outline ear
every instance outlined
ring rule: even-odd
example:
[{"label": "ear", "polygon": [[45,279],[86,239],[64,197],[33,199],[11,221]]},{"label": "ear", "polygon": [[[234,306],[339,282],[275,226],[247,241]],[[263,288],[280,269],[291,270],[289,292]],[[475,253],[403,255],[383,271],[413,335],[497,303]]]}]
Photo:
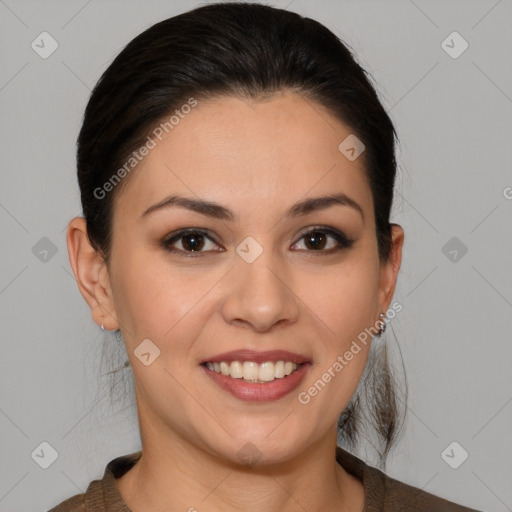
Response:
[{"label": "ear", "polygon": [[115,330],[119,328],[107,266],[101,254],[92,247],[87,234],[86,221],[83,217],[75,217],[69,222],[67,232],[67,244],[69,260],[79,288],[80,292],[91,309],[91,315],[94,321],[108,330]]},{"label": "ear", "polygon": [[388,261],[381,264],[381,274],[379,286],[379,301],[380,311],[386,313],[388,309],[394,293],[398,274],[401,265],[403,242],[404,244],[404,232],[401,226],[397,224],[391,224],[391,248]]}]

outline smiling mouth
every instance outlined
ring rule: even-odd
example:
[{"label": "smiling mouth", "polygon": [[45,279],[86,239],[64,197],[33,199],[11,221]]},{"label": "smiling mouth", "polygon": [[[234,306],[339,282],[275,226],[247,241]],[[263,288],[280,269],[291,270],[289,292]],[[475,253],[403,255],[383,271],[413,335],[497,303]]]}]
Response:
[{"label": "smiling mouth", "polygon": [[201,364],[206,367],[211,371],[235,379],[239,379],[253,383],[265,383],[280,379],[284,379],[302,367],[304,363],[296,363],[289,361],[280,360],[275,362],[269,361],[259,364],[253,361],[236,361],[206,362]]}]

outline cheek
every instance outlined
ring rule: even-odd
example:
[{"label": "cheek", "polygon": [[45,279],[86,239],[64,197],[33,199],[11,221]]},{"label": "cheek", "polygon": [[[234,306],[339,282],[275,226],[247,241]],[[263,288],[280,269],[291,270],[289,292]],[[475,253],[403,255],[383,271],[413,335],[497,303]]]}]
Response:
[{"label": "cheek", "polygon": [[114,283],[115,306],[119,322],[126,332],[125,338],[135,344],[139,338],[157,338],[156,326],[168,329],[173,326],[175,309],[180,307],[180,286],[172,276],[164,275],[161,264],[156,264],[155,260],[145,252],[132,248],[124,252],[125,256],[116,258],[114,266],[115,270]]},{"label": "cheek", "polygon": [[355,257],[343,264],[333,266],[324,272],[319,272],[312,275],[303,274],[299,282],[301,290],[296,294],[302,298],[312,312],[324,325],[327,334],[333,335],[338,342],[356,337],[360,332],[374,323],[374,318],[378,285],[378,267],[374,264]]},{"label": "cheek", "polygon": [[178,265],[164,262],[162,256],[145,251],[138,254],[133,250],[130,257],[122,259],[117,267],[116,310],[121,324],[128,331],[125,337],[128,344],[133,348],[144,339],[148,338],[154,341],[160,349],[172,344],[174,356],[185,349],[199,332],[207,316],[211,313],[214,290],[211,290],[221,277],[223,272],[215,271],[186,271]]},{"label": "cheek", "polygon": [[[377,262],[354,255],[342,265],[332,267],[328,273],[320,273],[313,279],[304,280],[304,293],[308,290],[306,303],[318,319],[317,325],[321,326],[323,343],[319,353],[315,372],[305,390],[310,401],[312,416],[320,415],[328,403],[336,403],[337,407],[333,407],[333,414],[340,413],[344,408],[357,387],[366,364],[371,343],[371,334],[364,330],[373,325],[376,307],[375,303],[379,276]],[[319,380],[325,382],[325,393],[318,384]],[[329,417],[326,421],[333,419]],[[312,392],[310,396],[308,390]]]}]

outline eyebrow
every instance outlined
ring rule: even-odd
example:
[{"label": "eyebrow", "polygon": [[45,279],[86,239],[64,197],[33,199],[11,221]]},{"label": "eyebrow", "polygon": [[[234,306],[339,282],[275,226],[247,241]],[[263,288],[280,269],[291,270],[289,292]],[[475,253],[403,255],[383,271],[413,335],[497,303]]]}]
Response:
[{"label": "eyebrow", "polygon": [[[181,207],[216,219],[232,221],[236,215],[232,211],[225,207],[216,203],[204,200],[175,195],[171,195],[146,209],[141,216],[141,218],[146,216],[158,210],[171,207]],[[358,211],[364,221],[364,213],[362,207],[353,199],[343,193],[340,193],[332,195],[308,198],[293,205],[285,214],[286,217],[295,217],[304,216],[313,212],[323,210],[333,206],[345,206],[350,207]]]}]

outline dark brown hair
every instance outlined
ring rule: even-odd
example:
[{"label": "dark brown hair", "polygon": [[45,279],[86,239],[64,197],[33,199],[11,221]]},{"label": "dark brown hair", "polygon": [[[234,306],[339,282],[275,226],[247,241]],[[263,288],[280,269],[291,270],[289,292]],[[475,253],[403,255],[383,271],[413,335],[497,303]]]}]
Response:
[{"label": "dark brown hair", "polygon": [[[90,242],[108,264],[111,248],[114,199],[121,191],[130,176],[124,177],[106,192],[104,186],[127,161],[131,154],[147,142],[152,129],[192,97],[198,100],[229,95],[257,99],[279,91],[292,90],[323,107],[347,126],[365,145],[362,159],[373,196],[379,259],[388,261],[391,245],[391,225],[389,221],[396,175],[395,147],[396,135],[393,123],[381,104],[366,72],[356,61],[351,50],[334,34],[320,23],[292,12],[264,5],[230,2],[206,5],[156,23],[133,39],[117,56],[103,74],[91,94],[77,141],[77,164],[82,206]],[[363,415],[384,442],[380,455],[383,463],[398,431],[398,406],[388,362],[386,344],[380,343],[372,350],[364,375],[350,402],[338,419],[339,438],[344,445],[356,445]],[[365,396],[369,404],[362,406]]]}]

